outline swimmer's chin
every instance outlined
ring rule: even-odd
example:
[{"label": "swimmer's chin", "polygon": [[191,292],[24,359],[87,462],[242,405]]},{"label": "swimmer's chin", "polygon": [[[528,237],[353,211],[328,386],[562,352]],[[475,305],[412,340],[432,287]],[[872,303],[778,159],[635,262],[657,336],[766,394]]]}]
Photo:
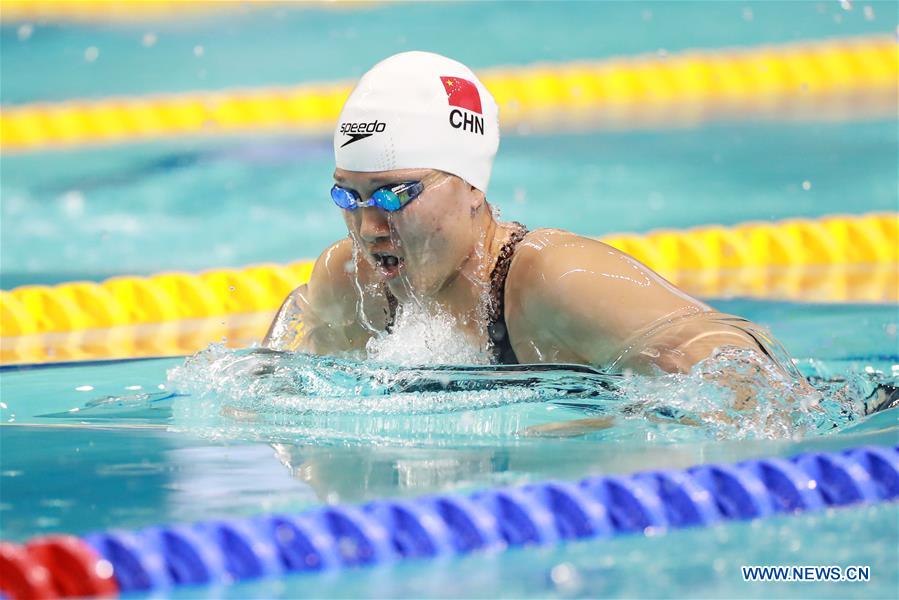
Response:
[{"label": "swimmer's chin", "polygon": [[412,300],[421,301],[437,298],[447,286],[446,282],[438,281],[422,281],[422,279],[413,276],[407,271],[404,270],[396,277],[384,280],[389,290],[401,303]]}]

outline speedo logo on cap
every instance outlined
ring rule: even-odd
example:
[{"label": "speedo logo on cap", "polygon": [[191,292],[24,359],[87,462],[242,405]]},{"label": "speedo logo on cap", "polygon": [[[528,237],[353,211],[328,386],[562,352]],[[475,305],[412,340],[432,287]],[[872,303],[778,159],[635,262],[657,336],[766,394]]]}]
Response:
[{"label": "speedo logo on cap", "polygon": [[372,136],[376,133],[380,133],[386,130],[386,123],[376,120],[372,122],[349,122],[340,124],[339,133],[349,136],[349,139],[340,146],[341,148],[353,143]]},{"label": "speedo logo on cap", "polygon": [[449,114],[449,122],[452,127],[473,133],[484,135],[484,121],[480,96],[476,85],[471,81],[457,77],[441,76],[440,78],[447,94],[449,106],[454,107]]}]

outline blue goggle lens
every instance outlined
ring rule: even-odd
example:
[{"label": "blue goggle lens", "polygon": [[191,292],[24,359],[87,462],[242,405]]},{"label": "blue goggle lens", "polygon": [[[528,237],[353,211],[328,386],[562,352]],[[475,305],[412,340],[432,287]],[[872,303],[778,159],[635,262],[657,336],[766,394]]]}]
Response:
[{"label": "blue goggle lens", "polygon": [[337,185],[334,185],[331,190],[331,196],[336,205],[343,209],[352,210],[358,206],[358,195],[354,192],[341,187]]},{"label": "blue goggle lens", "polygon": [[425,188],[421,182],[416,181],[399,184],[392,187],[384,187],[375,191],[368,202],[362,202],[357,192],[335,185],[331,188],[331,196],[336,205],[343,209],[352,210],[362,207],[374,206],[390,212],[398,211],[422,193]]},{"label": "blue goggle lens", "polygon": [[382,188],[376,191],[372,196],[372,200],[375,206],[377,206],[387,211],[396,211],[403,207],[404,204],[398,195],[391,190]]}]

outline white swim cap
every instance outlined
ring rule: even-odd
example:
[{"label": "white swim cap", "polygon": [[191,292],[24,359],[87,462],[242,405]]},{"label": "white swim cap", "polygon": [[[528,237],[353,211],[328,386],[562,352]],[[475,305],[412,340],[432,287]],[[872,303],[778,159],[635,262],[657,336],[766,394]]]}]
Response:
[{"label": "white swim cap", "polygon": [[458,176],[486,194],[493,162],[499,143],[498,108],[492,96],[469,68],[458,62],[437,54],[415,51],[397,54],[378,63],[362,77],[343,107],[334,136],[335,160],[339,168],[352,171],[369,172],[417,168],[437,169]]}]

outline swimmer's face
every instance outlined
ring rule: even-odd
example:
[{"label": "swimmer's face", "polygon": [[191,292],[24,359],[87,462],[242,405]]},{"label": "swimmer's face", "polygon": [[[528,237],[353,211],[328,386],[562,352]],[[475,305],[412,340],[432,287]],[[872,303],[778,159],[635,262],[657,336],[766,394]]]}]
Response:
[{"label": "swimmer's face", "polygon": [[377,172],[354,172],[337,168],[334,174],[335,182],[342,187],[356,191],[364,202],[382,186],[421,180],[425,191],[399,211],[389,212],[376,207],[341,210],[349,232],[364,258],[387,283],[393,293],[402,300],[414,294],[420,297],[433,296],[458,274],[460,268],[472,254],[478,241],[478,234],[474,225],[474,213],[484,202],[484,194],[457,177],[429,169],[414,169]]}]

